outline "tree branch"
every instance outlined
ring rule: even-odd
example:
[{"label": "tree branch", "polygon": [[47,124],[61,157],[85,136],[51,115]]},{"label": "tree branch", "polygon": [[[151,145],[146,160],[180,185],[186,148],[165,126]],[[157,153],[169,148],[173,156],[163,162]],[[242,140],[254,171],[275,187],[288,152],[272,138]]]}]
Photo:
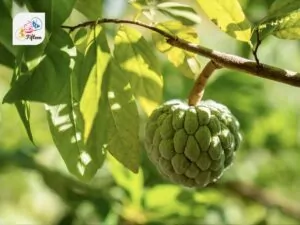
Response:
[{"label": "tree branch", "polygon": [[105,18],[94,21],[89,21],[73,26],[61,26],[72,31],[76,29],[88,26],[93,26],[99,24],[107,23],[124,24],[130,24],[140,26],[148,29],[158,33],[165,37],[170,45],[198,54],[212,60],[220,66],[226,68],[244,72],[260,77],[291,85],[293,86],[300,87],[300,73],[283,69],[262,63],[258,64],[256,61],[247,59],[242,57],[213,50],[200,45],[193,44],[179,38],[165,31],[153,26],[149,25],[136,21],[117,19],[109,19]]},{"label": "tree branch", "polygon": [[201,100],[204,94],[205,87],[207,82],[209,78],[216,69],[220,68],[215,62],[211,60],[207,64],[204,68],[195,82],[193,88],[190,93],[188,103],[191,107],[192,105],[194,106],[198,104]]},{"label": "tree branch", "polygon": [[258,65],[255,61],[243,58],[238,56],[217,51],[198,45],[192,44],[187,42],[183,40],[175,39],[168,39],[167,42],[172,45],[203,56],[209,58],[214,61],[219,65],[225,68],[232,69],[239,71],[245,72],[256,76],[268,79],[287,84],[298,87],[300,87],[300,73],[283,69],[269,65],[261,63]]},{"label": "tree branch", "polygon": [[114,19],[105,18],[94,21],[89,21],[78,24],[74,26],[69,26],[63,25],[60,27],[67,29],[71,30],[69,31],[71,32],[79,28],[81,28],[89,26],[94,26],[98,24],[110,23],[119,24],[130,24],[135,25],[149,29],[155,32],[160,34],[165,37],[170,39],[174,39],[175,37],[171,34],[165,31],[153,26],[137,21],[128,20],[122,19]]},{"label": "tree branch", "polygon": [[216,188],[221,187],[225,188],[227,190],[244,198],[245,199],[251,200],[261,204],[267,207],[271,207],[279,209],[281,212],[295,219],[300,221],[300,204],[287,199],[283,197],[269,191],[268,192],[257,187],[246,183],[238,182],[228,182],[223,184],[218,184],[217,183]]}]

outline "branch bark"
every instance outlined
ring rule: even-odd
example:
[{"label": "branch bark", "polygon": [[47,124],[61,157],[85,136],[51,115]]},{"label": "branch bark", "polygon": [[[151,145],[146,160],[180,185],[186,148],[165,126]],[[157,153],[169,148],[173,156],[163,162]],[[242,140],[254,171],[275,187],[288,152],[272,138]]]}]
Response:
[{"label": "branch bark", "polygon": [[94,21],[89,21],[73,26],[62,26],[62,28],[68,29],[71,31],[83,27],[106,23],[125,24],[130,24],[140,26],[148,29],[158,33],[165,37],[168,43],[173,46],[195,53],[210,59],[222,67],[239,71],[245,72],[249,74],[283,83],[298,87],[300,87],[300,73],[283,69],[266,64],[260,63],[259,64],[255,61],[234,55],[213,50],[200,45],[193,44],[179,38],[154,26],[148,25],[137,21],[114,19],[109,19],[105,18]]},{"label": "branch bark", "polygon": [[243,58],[238,56],[217,51],[198,45],[185,42],[187,41],[176,39],[178,40],[168,39],[167,42],[172,45],[203,56],[215,61],[219,65],[225,68],[232,69],[243,72],[249,73],[249,74],[268,79],[287,84],[298,87],[300,87],[300,73],[288,70],[283,69],[266,64],[261,63],[258,65],[255,61]]},{"label": "branch bark", "polygon": [[204,94],[205,86],[209,78],[216,69],[220,68],[215,62],[211,60],[207,64],[204,68],[195,82],[193,87],[191,91],[189,96],[188,103],[190,106],[194,106],[198,104],[201,100]]}]

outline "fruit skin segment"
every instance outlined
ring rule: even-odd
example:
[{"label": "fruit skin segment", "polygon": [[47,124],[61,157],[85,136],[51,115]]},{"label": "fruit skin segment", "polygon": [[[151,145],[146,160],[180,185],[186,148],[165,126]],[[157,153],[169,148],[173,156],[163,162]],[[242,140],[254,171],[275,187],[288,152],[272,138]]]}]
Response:
[{"label": "fruit skin segment", "polygon": [[163,104],[153,111],[147,122],[145,130],[145,147],[149,158],[162,175],[173,182],[188,187],[204,187],[210,183],[216,182],[227,168],[232,165],[235,153],[239,146],[242,138],[239,129],[239,123],[227,107],[212,100],[201,101],[197,106],[189,106],[185,103],[178,100],[171,100]]}]

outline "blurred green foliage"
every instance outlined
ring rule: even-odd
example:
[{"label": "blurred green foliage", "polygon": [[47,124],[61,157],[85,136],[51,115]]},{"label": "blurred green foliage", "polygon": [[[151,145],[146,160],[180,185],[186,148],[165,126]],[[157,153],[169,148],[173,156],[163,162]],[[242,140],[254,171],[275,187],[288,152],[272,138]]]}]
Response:
[{"label": "blurred green foliage", "polygon": [[[236,162],[224,175],[216,187],[212,186],[201,190],[187,189],[172,184],[162,179],[143,153],[141,170],[138,175],[131,173],[111,157],[90,184],[81,183],[69,175],[61,158],[53,146],[42,105],[32,104],[32,130],[38,148],[33,147],[28,138],[14,107],[8,104],[0,105],[0,181],[1,185],[0,198],[0,224],[116,224],[147,224],[152,225],[177,224],[299,224],[300,221],[290,214],[248,199],[225,188],[227,182],[235,181],[248,182],[263,188],[268,192],[274,192],[300,203],[300,181],[299,177],[300,165],[300,139],[299,98],[298,89],[233,71],[221,70],[210,79],[205,94],[204,99],[212,99],[228,106],[240,121],[244,139],[242,147],[237,153]],[[264,43],[259,53],[261,61],[299,71],[300,48],[298,42],[285,42],[270,36]],[[165,61],[162,67],[162,73],[164,77],[164,100],[177,98],[186,99],[194,81],[185,76],[170,63]],[[249,49],[242,43],[232,44],[230,37],[224,35],[207,21],[199,25],[200,34],[204,29],[202,44],[239,55],[249,56]],[[241,2],[249,19],[254,23],[264,17],[273,0],[243,0]],[[9,88],[9,81],[13,72],[3,65],[0,69],[0,94],[1,100]],[[156,56],[163,60],[162,55],[158,52]],[[126,14],[125,8],[122,13]]]}]

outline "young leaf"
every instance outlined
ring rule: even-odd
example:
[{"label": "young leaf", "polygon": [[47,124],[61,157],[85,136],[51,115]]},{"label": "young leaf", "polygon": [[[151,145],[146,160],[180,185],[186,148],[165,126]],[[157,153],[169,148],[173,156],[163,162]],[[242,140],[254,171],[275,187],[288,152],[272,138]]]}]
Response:
[{"label": "young leaf", "polygon": [[292,0],[280,1],[276,0],[272,5],[267,16],[261,22],[258,27],[260,34],[261,40],[267,36],[272,34],[279,38],[286,39],[300,39],[300,2],[296,0]]},{"label": "young leaf", "polygon": [[175,2],[165,2],[161,3],[156,6],[157,10],[164,14],[169,16],[177,20],[178,21],[182,22],[182,24],[187,25],[191,25],[198,24],[201,22],[201,18],[197,15],[196,11],[190,6],[189,5]]},{"label": "young leaf", "polygon": [[80,109],[83,116],[84,121],[85,125],[85,129],[83,138],[86,140],[90,133],[92,128],[93,123],[99,109],[99,101],[101,97],[101,90],[103,75],[109,62],[111,56],[106,37],[104,29],[100,26],[95,26],[90,32],[88,38],[86,51],[83,62],[79,83],[79,91],[81,96],[80,103]]},{"label": "young leaf", "polygon": [[[68,33],[61,29],[57,29],[52,35],[44,51],[43,55],[38,56],[38,63],[33,70],[24,75],[20,76],[18,80],[13,85],[4,98],[3,102],[11,103],[22,100],[36,101],[54,105],[67,102],[69,98],[68,97],[65,90],[68,86],[69,78],[74,66],[74,60],[73,58],[76,54],[76,50]],[[25,51],[30,49],[28,46]]]},{"label": "young leaf", "polygon": [[134,6],[140,6],[138,7],[146,6],[148,2],[148,0],[128,0],[128,3],[132,4]]},{"label": "young leaf", "polygon": [[146,0],[128,0],[128,3],[132,5],[135,8],[140,11],[144,11],[148,9],[146,8],[150,8],[148,6],[148,1]]},{"label": "young leaf", "polygon": [[31,0],[27,0],[27,4],[28,4],[30,9],[32,9],[36,12],[45,12],[46,19],[45,17],[46,26],[47,30],[53,31],[54,29],[59,28],[59,27],[69,16],[70,15],[76,1],[77,0],[60,1],[62,0],[45,0],[41,1]]},{"label": "young leaf", "polygon": [[129,76],[129,80],[135,96],[139,102],[146,113],[150,114],[152,111],[158,104],[161,100],[162,96],[162,77],[161,77],[157,59],[154,54],[151,50],[151,46],[147,42],[137,30],[125,26],[121,26],[118,31],[115,40],[115,47],[114,54],[117,61],[126,75]]},{"label": "young leaf", "polygon": [[[152,37],[157,49],[161,52],[165,54],[170,62],[182,72],[182,74],[190,78],[194,78],[196,74],[198,74],[200,70],[200,64],[197,58],[196,54],[191,53],[178,48],[172,46],[167,43],[165,38],[160,35],[156,33],[152,33]],[[169,33],[192,43],[199,43],[198,35],[195,29],[191,27],[185,26],[179,21],[167,21],[169,22],[159,23],[156,27]]]},{"label": "young leaf", "polygon": [[[150,20],[153,21],[155,14],[155,5],[153,4],[149,5],[147,1],[143,0],[129,0],[128,3],[132,5],[137,11],[137,14],[134,16],[135,20],[139,19],[140,16],[143,15]],[[153,3],[152,1],[151,3]]]},{"label": "young leaf", "polygon": [[215,23],[220,29],[239,41],[250,42],[251,34],[251,26],[249,22],[245,16],[241,7],[238,0],[197,0],[198,3],[213,23]]},{"label": "young leaf", "polygon": [[[17,101],[15,102],[15,106],[17,110],[21,120],[26,130],[27,134],[28,137],[33,144],[34,144],[33,137],[31,129],[30,120],[30,107],[29,102],[21,100],[22,101]],[[25,73],[28,72],[28,69],[24,63],[23,59],[24,57],[23,51],[20,51],[15,59],[13,63],[14,70],[13,72],[13,76],[11,81],[11,85],[15,85],[14,84],[20,77],[25,71]]]},{"label": "young leaf", "polygon": [[29,102],[25,101],[19,101],[15,103],[15,105],[17,109],[19,115],[26,130],[27,134],[28,137],[33,144],[34,144],[34,141],[31,129],[30,120],[30,109]]},{"label": "young leaf", "polygon": [[83,14],[89,19],[93,20],[101,17],[102,13],[103,5],[103,0],[77,0],[75,6],[75,8]]},{"label": "young leaf", "polygon": [[163,15],[170,17],[180,22],[185,25],[193,25],[197,24],[201,22],[201,18],[197,15],[196,11],[189,5],[181,3],[176,2],[164,1],[156,1],[133,0],[129,1],[129,3],[138,10],[138,15],[137,13],[136,19],[142,14],[152,21],[156,21],[157,23],[157,17],[161,17]]},{"label": "young leaf", "polygon": [[296,13],[292,13],[286,17],[281,19],[278,24],[273,31],[273,33],[276,37],[284,39],[300,39],[300,12],[294,12]]},{"label": "young leaf", "polygon": [[110,76],[108,96],[110,115],[108,135],[108,144],[107,149],[113,156],[127,168],[136,173],[138,172],[140,162],[139,139],[138,135],[139,131],[139,116],[133,93],[129,79],[115,61],[111,61],[107,71]]}]

